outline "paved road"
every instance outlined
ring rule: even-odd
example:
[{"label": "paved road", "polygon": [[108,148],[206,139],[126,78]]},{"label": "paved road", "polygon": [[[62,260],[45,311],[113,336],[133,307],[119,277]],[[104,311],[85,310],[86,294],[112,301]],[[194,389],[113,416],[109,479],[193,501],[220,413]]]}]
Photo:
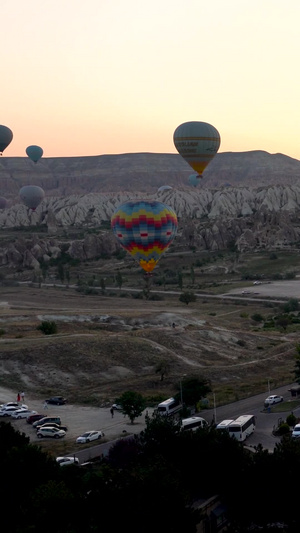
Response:
[{"label": "paved road", "polygon": [[[210,422],[214,419],[218,423],[225,419],[235,418],[243,414],[252,414],[256,416],[256,428],[253,434],[247,438],[247,445],[254,446],[261,444],[266,449],[273,452],[276,443],[281,441],[279,437],[274,437],[272,433],[273,427],[278,425],[279,419],[285,420],[287,416],[291,413],[291,409],[287,408],[286,412],[275,412],[275,407],[271,408],[270,414],[264,408],[264,400],[270,394],[266,392],[234,403],[218,407],[215,409],[204,410],[199,414]],[[284,402],[288,402],[294,400],[291,395],[288,389],[298,384],[294,383],[271,390],[271,394],[276,394],[284,397]],[[299,407],[293,410],[294,416],[300,416],[300,398],[299,400]]]}]

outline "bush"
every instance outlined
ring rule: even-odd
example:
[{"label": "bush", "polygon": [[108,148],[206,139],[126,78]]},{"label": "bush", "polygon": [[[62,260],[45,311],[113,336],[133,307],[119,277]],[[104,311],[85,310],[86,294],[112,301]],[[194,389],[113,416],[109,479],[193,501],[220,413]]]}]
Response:
[{"label": "bush", "polygon": [[259,313],[254,313],[251,317],[252,320],[256,322],[262,322],[264,320],[263,316]]},{"label": "bush", "polygon": [[283,423],[278,427],[277,434],[280,436],[288,434],[290,431],[290,427],[287,423]]},{"label": "bush", "polygon": [[46,335],[51,335],[57,333],[57,326],[55,322],[53,321],[42,321],[37,328],[37,330],[39,330],[45,334]]},{"label": "bush", "polygon": [[292,413],[291,414],[287,416],[286,420],[286,424],[287,423],[289,427],[294,427],[297,421],[297,420],[296,416]]}]

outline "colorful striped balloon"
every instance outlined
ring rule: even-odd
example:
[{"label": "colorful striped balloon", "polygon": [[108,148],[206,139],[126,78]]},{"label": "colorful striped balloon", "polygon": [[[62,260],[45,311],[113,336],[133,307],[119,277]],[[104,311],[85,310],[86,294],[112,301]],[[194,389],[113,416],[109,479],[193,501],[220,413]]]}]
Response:
[{"label": "colorful striped balloon", "polygon": [[181,124],[176,129],[173,135],[174,144],[178,152],[201,178],[204,170],[214,157],[218,150],[221,142],[220,135],[216,128],[208,123],[193,121]]},{"label": "colorful striped balloon", "polygon": [[111,217],[111,226],[116,237],[124,249],[129,252],[145,271],[148,273],[152,271],[162,255],[167,249],[175,237],[177,230],[178,223],[176,214],[172,208],[158,201],[148,201],[138,200],[124,203],[119,206]]}]

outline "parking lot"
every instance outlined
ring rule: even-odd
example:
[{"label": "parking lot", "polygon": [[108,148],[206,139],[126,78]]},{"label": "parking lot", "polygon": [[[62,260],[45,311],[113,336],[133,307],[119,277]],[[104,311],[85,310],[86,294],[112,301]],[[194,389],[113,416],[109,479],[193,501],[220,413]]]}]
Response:
[{"label": "parking lot", "polygon": [[[105,440],[114,440],[126,434],[130,434],[139,433],[145,426],[145,412],[131,424],[129,418],[124,416],[120,411],[114,411],[114,416],[111,416],[110,407],[106,408],[88,407],[69,404],[58,406],[49,405],[47,409],[44,408],[44,399],[39,400],[33,399],[25,394],[25,398],[24,403],[31,409],[48,416],[60,416],[62,424],[66,425],[68,429],[65,439],[74,443],[77,437],[86,431],[95,430],[102,430],[105,435]],[[26,422],[26,419],[11,420],[14,427],[29,436],[31,442],[36,442],[41,440],[36,436],[36,432],[32,426]],[[0,404],[12,401],[16,401],[16,395],[11,390],[0,387]],[[148,409],[150,415],[153,409]]]}]

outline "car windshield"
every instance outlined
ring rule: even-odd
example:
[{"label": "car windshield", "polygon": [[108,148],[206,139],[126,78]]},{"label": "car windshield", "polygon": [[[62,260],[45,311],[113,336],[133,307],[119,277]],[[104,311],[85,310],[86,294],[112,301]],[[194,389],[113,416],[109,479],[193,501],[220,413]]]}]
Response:
[{"label": "car windshield", "polygon": [[83,434],[82,433],[81,437],[86,437],[90,435],[90,432],[87,432]]}]

